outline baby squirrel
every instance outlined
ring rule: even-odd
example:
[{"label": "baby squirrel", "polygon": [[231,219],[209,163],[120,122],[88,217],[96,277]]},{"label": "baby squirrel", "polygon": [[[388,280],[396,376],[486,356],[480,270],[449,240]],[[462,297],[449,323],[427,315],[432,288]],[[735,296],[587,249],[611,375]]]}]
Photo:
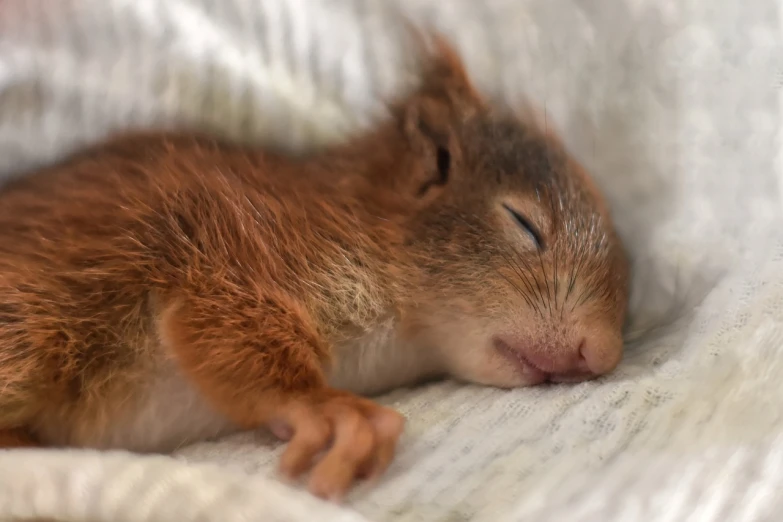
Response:
[{"label": "baby squirrel", "polygon": [[504,388],[585,380],[612,371],[621,359],[629,264],[600,193],[559,141],[535,123],[489,107],[472,86],[455,52],[441,38],[430,55],[419,87],[391,106],[390,117],[360,137],[306,157],[294,157],[180,132],[124,135],[4,186],[0,196],[0,447],[63,446],[160,452],[241,429],[267,428],[289,443],[279,462],[281,471],[293,478],[309,471],[309,490],[325,498],[339,499],[358,479],[379,476],[391,463],[404,423],[402,415],[365,397],[440,376]]}]

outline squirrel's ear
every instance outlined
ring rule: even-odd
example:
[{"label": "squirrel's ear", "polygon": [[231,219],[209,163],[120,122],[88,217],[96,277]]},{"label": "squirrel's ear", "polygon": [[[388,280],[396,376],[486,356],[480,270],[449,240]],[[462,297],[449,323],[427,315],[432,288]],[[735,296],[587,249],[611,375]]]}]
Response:
[{"label": "squirrel's ear", "polygon": [[484,104],[468,77],[463,62],[455,50],[441,34],[431,33],[431,37],[428,43],[422,34],[419,39],[424,61],[421,82],[418,92],[419,96],[438,100],[447,105],[452,111],[454,116],[464,118],[469,117],[479,110],[483,108]]},{"label": "squirrel's ear", "polygon": [[402,126],[405,135],[418,160],[416,196],[420,198],[430,199],[449,183],[456,165],[460,160],[459,138],[460,126],[483,107],[483,103],[471,84],[457,54],[443,38],[437,35],[432,40],[430,49],[425,50],[427,54],[420,86],[401,108]]},{"label": "squirrel's ear", "polygon": [[443,108],[436,104],[423,102],[409,106],[405,113],[404,132],[417,160],[415,169],[411,174],[415,177],[414,181],[415,185],[413,189],[417,198],[428,200],[435,196],[449,183],[452,173],[454,156],[456,149],[456,138],[454,129],[450,127],[448,116],[444,113]]}]

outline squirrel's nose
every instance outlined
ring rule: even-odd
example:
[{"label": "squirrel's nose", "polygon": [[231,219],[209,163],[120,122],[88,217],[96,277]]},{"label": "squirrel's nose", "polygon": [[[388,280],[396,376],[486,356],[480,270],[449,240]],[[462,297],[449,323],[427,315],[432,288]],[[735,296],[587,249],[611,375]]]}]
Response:
[{"label": "squirrel's nose", "polygon": [[513,358],[541,374],[546,374],[550,380],[557,382],[573,382],[587,380],[611,372],[619,363],[622,353],[622,343],[609,336],[598,332],[592,335],[582,334],[552,342],[531,341],[527,339],[502,338],[501,343],[504,351],[511,352]]},{"label": "squirrel's nose", "polygon": [[582,337],[571,341],[561,341],[557,343],[541,343],[525,348],[520,345],[517,349],[522,351],[521,356],[539,370],[552,375],[567,374],[583,374],[587,376],[594,373],[588,358],[592,357],[588,352],[587,340]]}]

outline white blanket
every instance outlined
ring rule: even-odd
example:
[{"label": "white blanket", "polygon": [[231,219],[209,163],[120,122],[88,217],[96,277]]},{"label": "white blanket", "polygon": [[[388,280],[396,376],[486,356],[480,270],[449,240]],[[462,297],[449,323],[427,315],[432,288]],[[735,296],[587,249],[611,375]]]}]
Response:
[{"label": "white blanket", "polygon": [[298,148],[325,144],[369,123],[380,114],[379,101],[402,89],[410,79],[390,8],[397,4],[417,21],[434,23],[455,41],[479,87],[490,96],[512,100],[524,94],[545,110],[575,153],[586,163],[611,199],[620,229],[634,256],[631,339],[624,364],[609,378],[581,385],[505,391],[445,383],[393,393],[383,400],[405,413],[410,421],[399,456],[387,476],[373,488],[359,488],[342,507],[327,505],[275,480],[273,470],[280,447],[264,436],[250,433],[182,449],[174,458],[79,452],[19,451],[0,454],[0,520],[43,518],[83,522],[386,521],[629,521],[776,521],[783,517],[783,231],[780,176],[783,158],[783,6],[775,0],[288,0],[0,0],[0,173],[13,176],[123,127],[193,126],[246,141]]}]

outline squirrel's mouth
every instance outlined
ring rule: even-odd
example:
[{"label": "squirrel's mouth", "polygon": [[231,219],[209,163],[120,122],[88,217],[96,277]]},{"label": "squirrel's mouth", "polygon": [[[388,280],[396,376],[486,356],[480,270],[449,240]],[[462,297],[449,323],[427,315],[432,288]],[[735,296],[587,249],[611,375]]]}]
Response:
[{"label": "squirrel's mouth", "polygon": [[497,337],[493,339],[493,344],[496,350],[514,365],[517,372],[525,378],[529,385],[535,385],[547,382],[561,384],[582,382],[596,378],[597,375],[577,370],[565,372],[555,373],[547,371],[537,365],[526,356],[522,350],[512,348],[511,346],[501,339]]},{"label": "squirrel's mouth", "polygon": [[509,361],[513,364],[517,372],[521,375],[532,385],[540,384],[549,381],[552,375],[534,364],[519,350],[515,350],[500,338],[493,338],[493,344],[495,349]]}]

